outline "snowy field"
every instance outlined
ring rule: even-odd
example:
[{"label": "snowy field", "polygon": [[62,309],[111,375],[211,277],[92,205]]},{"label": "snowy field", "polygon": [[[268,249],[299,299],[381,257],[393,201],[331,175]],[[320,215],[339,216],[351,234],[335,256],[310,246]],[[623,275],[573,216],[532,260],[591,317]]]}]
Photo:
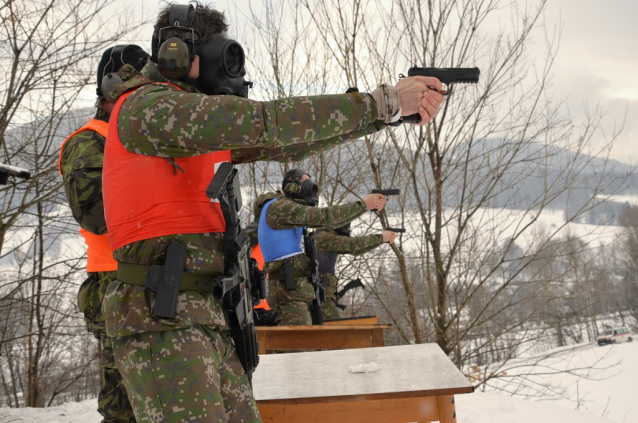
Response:
[{"label": "snowy field", "polygon": [[[541,421],[545,423],[571,422],[576,423],[599,422],[638,423],[638,342],[600,347],[595,344],[580,345],[559,349],[551,358],[533,366],[535,359],[520,360],[515,371],[510,370],[509,374],[537,373],[532,376],[527,376],[525,384],[531,388],[517,389],[519,394],[515,398],[478,393],[457,396],[458,423],[481,423],[496,422],[529,423]],[[586,378],[561,370],[586,366],[594,366]],[[539,395],[543,398],[523,399],[525,394]],[[511,391],[520,387],[502,387]],[[538,392],[540,387],[548,388],[542,393]],[[512,383],[517,384],[517,378],[512,378]],[[581,370],[572,373],[584,374]],[[509,365],[516,366],[516,360]]]},{"label": "snowy field", "polygon": [[[557,354],[552,367],[571,366],[575,363],[590,363],[598,360],[597,366],[601,369],[592,380],[585,379],[566,373],[561,373],[545,376],[535,376],[538,382],[549,384],[560,385],[565,389],[566,399],[542,401],[482,393],[460,395],[456,396],[458,423],[607,423],[638,423],[638,342],[609,346],[581,345],[573,349],[567,349]],[[99,423],[101,419],[96,409],[96,400],[88,400],[78,403],[70,403],[45,409],[16,409],[0,408],[0,423],[26,422],[73,423]]]}]

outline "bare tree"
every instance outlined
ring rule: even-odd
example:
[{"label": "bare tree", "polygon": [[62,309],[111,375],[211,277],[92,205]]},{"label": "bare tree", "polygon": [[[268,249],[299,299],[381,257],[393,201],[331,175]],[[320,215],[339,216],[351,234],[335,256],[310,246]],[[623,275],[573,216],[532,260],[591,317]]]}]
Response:
[{"label": "bare tree", "polygon": [[626,310],[631,314],[635,323],[634,329],[638,330],[638,206],[627,205],[623,210],[619,220],[623,230],[614,246],[616,250],[620,252],[617,256],[617,272],[622,279],[620,290],[620,296],[623,300],[620,307],[618,307],[619,311]]},{"label": "bare tree", "polygon": [[[558,39],[548,39],[546,61],[529,60],[528,45],[540,21],[545,4],[542,0],[522,11],[512,4],[510,19],[517,23],[509,33],[505,29],[490,33],[480,30],[501,5],[496,1],[464,1],[426,2],[397,0],[391,3],[358,1],[345,5],[336,2],[304,2],[324,43],[353,84],[361,83],[369,87],[380,81],[390,79],[413,63],[443,67],[481,67],[481,83],[476,87],[455,87],[435,120],[423,129],[405,127],[365,140],[370,166],[369,180],[377,187],[399,185],[408,188],[396,209],[388,208],[388,216],[413,226],[412,236],[394,249],[407,302],[411,328],[409,339],[415,342],[424,342],[418,310],[420,291],[427,302],[428,319],[435,329],[437,343],[461,365],[463,361],[459,343],[468,329],[455,330],[463,310],[494,279],[495,273],[508,259],[509,247],[501,248],[503,240],[510,239],[518,245],[527,260],[519,270],[500,282],[500,291],[506,290],[524,268],[543,254],[543,246],[526,239],[544,210],[563,206],[567,220],[550,231],[548,241],[559,235],[567,223],[576,221],[601,201],[596,195],[618,186],[615,180],[601,177],[610,171],[607,156],[613,139],[597,148],[591,140],[599,125],[600,114],[596,113],[580,126],[573,122],[550,97],[551,71]],[[420,280],[410,279],[412,265],[420,268]],[[579,193],[582,201],[567,201]],[[590,177],[591,168],[596,168],[597,177]],[[487,308],[475,319],[484,319]]]},{"label": "bare tree", "polygon": [[[512,359],[524,353],[542,354],[553,346],[596,338],[597,315],[609,309],[595,292],[611,284],[608,267],[595,259],[599,245],[596,234],[569,233],[571,223],[600,223],[598,217],[614,218],[601,210],[605,195],[616,193],[629,173],[616,171],[609,157],[617,132],[599,143],[602,109],[591,110],[583,122],[574,121],[552,94],[552,70],[561,34],[548,32],[542,22],[545,0],[525,4],[475,0],[430,2],[411,0],[378,1],[372,0],[339,1],[281,0],[264,3],[265,15],[253,11],[252,22],[258,22],[258,37],[268,54],[261,60],[257,79],[267,86],[265,97],[345,91],[349,86],[369,90],[384,82],[392,82],[411,65],[438,67],[480,67],[481,77],[478,86],[454,86],[435,121],[422,128],[405,126],[374,134],[302,161],[301,166],[310,170],[322,188],[321,196],[328,204],[350,201],[374,188],[403,188],[400,198],[391,198],[384,212],[358,220],[354,233],[369,233],[387,226],[402,226],[409,229],[390,250],[381,249],[363,258],[342,258],[339,275],[342,282],[358,275],[367,282],[368,289],[348,298],[351,313],[376,313],[393,325],[392,343],[437,342],[460,368],[484,367],[478,385],[503,377]],[[263,192],[265,181],[278,183],[281,169],[261,167],[250,175],[256,194]],[[530,45],[545,42],[545,56],[532,55]],[[549,224],[542,223],[548,211],[562,218]],[[498,19],[505,19],[511,24],[499,26]],[[251,56],[260,56],[257,47]]]},{"label": "bare tree", "polygon": [[96,346],[83,329],[74,300],[83,271],[84,249],[79,243],[75,225],[66,207],[57,165],[60,142],[86,120],[87,110],[76,112],[83,89],[94,85],[96,60],[104,49],[131,29],[130,18],[113,19],[112,0],[0,0],[0,69],[5,77],[0,82],[0,162],[30,169],[33,176],[28,181],[10,179],[8,185],[0,187],[0,353],[2,380],[7,405],[40,407],[69,398],[73,383],[86,375],[94,361]]}]

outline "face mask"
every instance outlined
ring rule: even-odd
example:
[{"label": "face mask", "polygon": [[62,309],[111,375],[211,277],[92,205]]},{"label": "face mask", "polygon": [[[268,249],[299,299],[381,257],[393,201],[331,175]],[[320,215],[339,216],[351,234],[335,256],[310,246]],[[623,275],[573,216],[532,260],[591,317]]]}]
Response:
[{"label": "face mask", "polygon": [[245,80],[245,56],[241,45],[228,37],[226,32],[215,34],[204,43],[196,45],[195,50],[200,59],[200,74],[193,84],[198,90],[208,95],[234,95],[247,98],[248,94],[248,88],[252,87],[252,82]]}]

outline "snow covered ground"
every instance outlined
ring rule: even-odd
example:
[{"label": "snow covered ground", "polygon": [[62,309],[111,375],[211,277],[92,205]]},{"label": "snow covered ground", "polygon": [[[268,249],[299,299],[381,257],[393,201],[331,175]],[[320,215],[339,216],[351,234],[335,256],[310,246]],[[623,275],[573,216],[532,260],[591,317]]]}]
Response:
[{"label": "snow covered ground", "polygon": [[[610,346],[582,345],[574,349],[568,349],[558,354],[553,367],[563,365],[567,367],[579,362],[588,363],[602,359],[597,366],[603,369],[596,376],[596,380],[588,380],[566,373],[560,373],[542,377],[549,383],[560,384],[565,388],[568,398],[564,399],[540,402],[536,400],[482,393],[467,394],[456,396],[458,423],[465,423],[601,423],[638,423],[638,342]],[[16,409],[0,408],[0,423],[21,422],[77,423],[100,423],[100,417],[95,409],[97,405],[96,400],[87,400],[79,403],[67,403],[60,406],[43,409]]]},{"label": "snow covered ground", "polygon": [[[547,374],[528,377],[527,384],[551,385],[564,390],[565,398],[544,399],[544,401],[478,393],[457,396],[458,423],[482,423],[495,422],[530,423],[534,422],[553,423],[563,422],[586,423],[593,422],[638,423],[638,342],[634,342],[602,347],[589,344],[565,349],[543,365]],[[555,372],[561,368],[574,367],[595,363],[596,370],[590,373],[590,378],[585,378],[566,372]],[[521,362],[521,367],[516,370],[520,373],[525,373],[530,369]],[[535,373],[540,373],[544,370],[536,366]]]}]

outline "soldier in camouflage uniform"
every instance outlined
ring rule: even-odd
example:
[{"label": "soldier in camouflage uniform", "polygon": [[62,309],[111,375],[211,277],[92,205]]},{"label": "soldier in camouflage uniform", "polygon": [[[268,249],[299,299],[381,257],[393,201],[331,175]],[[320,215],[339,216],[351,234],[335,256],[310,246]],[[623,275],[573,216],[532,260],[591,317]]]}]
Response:
[{"label": "soldier in camouflage uniform", "polygon": [[[235,87],[221,96],[221,82],[213,71],[219,69],[221,59],[213,54],[216,41],[227,42],[225,17],[221,13],[196,3],[186,14],[187,20],[168,15],[180,12],[174,5],[162,11],[155,26],[153,41],[153,60],[142,71],[143,77],[134,77],[117,86],[112,95],[121,95],[116,104],[116,126],[111,125],[105,154],[104,177],[105,212],[118,269],[117,280],[110,284],[104,302],[107,331],[111,337],[118,367],[122,373],[139,422],[257,422],[261,421],[247,378],[229,335],[220,302],[207,289],[179,290],[174,318],[157,318],[151,312],[158,296],[144,285],[144,275],[151,265],[165,265],[168,246],[177,242],[187,246],[182,276],[209,278],[224,273],[223,222],[214,221],[220,214],[218,207],[204,196],[212,171],[191,166],[192,161],[229,160],[236,163],[264,160],[300,159],[307,155],[377,131],[402,114],[421,113],[423,124],[433,118],[443,99],[440,82],[434,78],[404,78],[394,87],[384,85],[371,94],[359,93],[286,99],[266,102],[252,101],[245,98],[243,65],[229,85]],[[187,191],[192,194],[192,207],[161,203],[141,210],[140,203]],[[199,229],[181,229],[185,224],[181,216],[201,209]],[[167,59],[174,42],[177,56],[182,50],[180,40],[188,47],[188,64],[183,66],[179,57],[173,62]],[[143,269],[137,277],[125,269]],[[152,185],[153,178],[162,178],[163,185]],[[173,209],[173,213],[154,213],[165,208]],[[152,190],[150,200],[146,189]]]},{"label": "soldier in camouflage uniform", "polygon": [[350,235],[350,222],[348,224],[334,230],[322,229],[317,231],[315,238],[317,253],[317,257],[319,264],[319,277],[326,290],[326,300],[322,305],[322,312],[325,320],[337,319],[341,318],[341,314],[337,304],[337,292],[338,280],[335,274],[335,266],[339,254],[348,254],[356,256],[361,255],[374,249],[384,243],[393,243],[397,235],[391,231],[382,231],[382,233],[373,235],[352,237]]},{"label": "soldier in camouflage uniform", "polygon": [[[277,311],[282,325],[312,325],[310,306],[315,298],[315,291],[308,279],[310,275],[310,259],[301,251],[301,228],[319,228],[330,230],[344,225],[357,218],[367,211],[374,209],[381,210],[386,202],[385,197],[380,194],[370,194],[362,201],[323,208],[315,207],[317,200],[302,186],[311,184],[309,175],[298,169],[287,171],[282,184],[282,191],[263,194],[257,198],[254,207],[260,213],[259,228],[259,239],[265,262],[264,269],[269,275],[269,286],[268,303],[272,310]],[[290,264],[294,284],[286,287],[285,265],[287,260]]]},{"label": "soldier in camouflage uniform", "polygon": [[[104,52],[98,67],[97,88],[98,101],[96,115],[91,121],[95,127],[90,125],[82,128],[67,139],[61,148],[60,159],[60,171],[63,177],[65,192],[74,218],[81,227],[88,246],[87,257],[87,269],[88,277],[80,287],[77,298],[78,307],[83,314],[87,328],[101,343],[101,355],[98,363],[102,371],[102,385],[98,397],[98,411],[103,417],[103,422],[135,422],[135,417],[119,372],[116,366],[110,340],[106,335],[105,321],[102,311],[102,301],[109,283],[115,279],[117,264],[113,259],[107,237],[106,247],[104,251],[94,242],[107,234],[102,195],[102,171],[105,136],[94,129],[101,125],[106,128],[113,104],[104,99],[101,84],[105,73],[116,71],[127,62],[134,69],[141,70],[149,55],[137,45],[120,46],[121,53],[113,54],[113,47]],[[107,256],[101,257],[101,252]]]}]

